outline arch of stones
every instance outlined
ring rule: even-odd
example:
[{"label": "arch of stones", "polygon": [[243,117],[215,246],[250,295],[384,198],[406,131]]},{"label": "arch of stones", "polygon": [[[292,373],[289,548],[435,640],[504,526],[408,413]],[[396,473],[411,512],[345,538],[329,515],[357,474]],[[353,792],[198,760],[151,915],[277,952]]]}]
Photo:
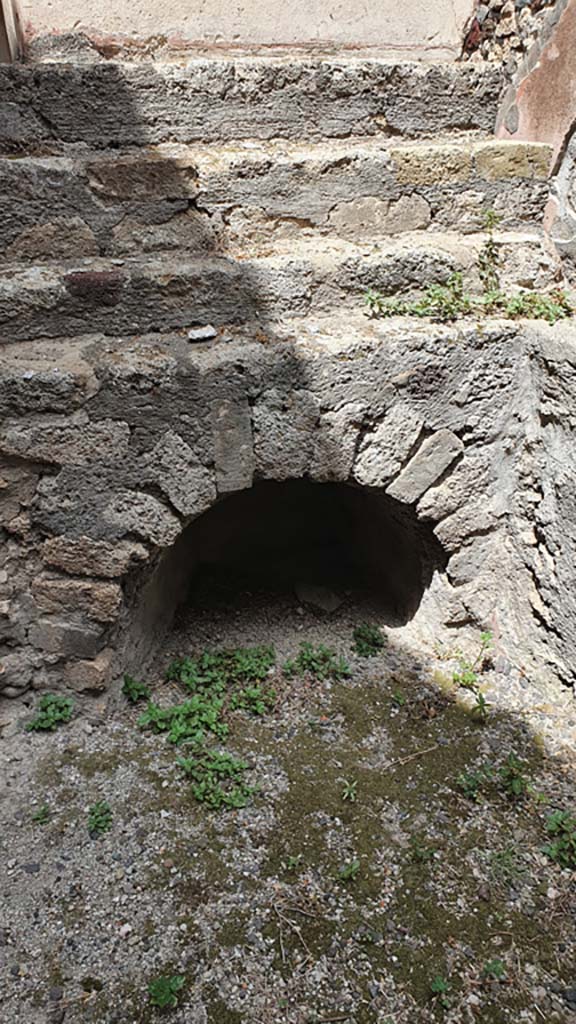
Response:
[{"label": "arch of stones", "polygon": [[186,526],[226,496],[250,487],[255,480],[335,481],[388,494],[434,531],[445,553],[446,570],[437,572],[416,616],[436,638],[443,639],[462,626],[493,629],[501,655],[537,674],[570,680],[574,658],[573,544],[574,482],[567,469],[571,426],[561,422],[576,363],[575,332],[532,325],[394,326],[350,314],[331,323],[287,322],[272,334],[240,328],[215,345],[191,345],[183,334],[113,340],[97,335],[59,342],[26,342],[6,347],[0,384],[2,521],[5,539],[0,555],[2,693],[14,697],[27,689],[68,686],[80,691],[101,692],[124,670],[143,671],[173,611],[178,588],[170,585],[170,553]]}]

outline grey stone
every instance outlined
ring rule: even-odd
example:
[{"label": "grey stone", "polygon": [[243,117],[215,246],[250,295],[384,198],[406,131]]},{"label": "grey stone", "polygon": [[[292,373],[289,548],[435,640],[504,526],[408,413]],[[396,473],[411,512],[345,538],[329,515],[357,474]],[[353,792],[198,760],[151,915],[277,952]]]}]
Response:
[{"label": "grey stone", "polygon": [[423,442],[417,452],[394,482],[387,489],[387,493],[401,502],[415,502],[433,485],[464,450],[464,444],[452,431],[445,429],[438,431]]},{"label": "grey stone", "polygon": [[180,520],[163,504],[152,496],[144,493],[124,491],[113,497],[103,510],[103,518],[116,532],[120,537],[126,534],[133,533],[162,547],[172,544],[182,529]]},{"label": "grey stone", "polygon": [[83,142],[94,149],[170,141],[228,141],[232,138],[319,138],[377,134],[383,121],[389,130],[409,136],[442,134],[454,129],[490,131],[495,118],[500,87],[499,69],[460,65],[423,65],[416,75],[412,65],[359,59],[344,61],[327,57],[320,61],[284,57],[277,60],[196,59],[188,64],[116,64],[112,61],[85,65],[72,75],[65,64],[2,65],[0,89],[3,102],[5,145]]},{"label": "grey stone", "polygon": [[145,478],[157,482],[176,510],[186,517],[199,515],[213,504],[216,496],[216,490],[212,472],[203,466],[188,445],[174,431],[168,431],[153,449],[146,461]]},{"label": "grey stone", "polygon": [[214,339],[217,335],[217,331],[211,324],[203,327],[194,328],[188,331],[187,337],[190,342],[202,342]]},{"label": "grey stone", "polygon": [[365,434],[354,468],[354,476],[358,483],[373,487],[382,487],[397,474],[410,454],[419,437],[423,427],[423,420],[415,411],[405,404],[399,403],[391,408],[373,430]]},{"label": "grey stone", "polygon": [[218,493],[230,493],[252,486],[255,461],[253,446],[251,410],[248,401],[214,400],[211,405],[211,421],[215,456],[216,484]]},{"label": "grey stone", "polygon": [[304,582],[297,584],[295,588],[296,595],[301,602],[309,605],[327,613],[332,613],[338,609],[343,604],[343,598],[335,593],[327,587]]}]

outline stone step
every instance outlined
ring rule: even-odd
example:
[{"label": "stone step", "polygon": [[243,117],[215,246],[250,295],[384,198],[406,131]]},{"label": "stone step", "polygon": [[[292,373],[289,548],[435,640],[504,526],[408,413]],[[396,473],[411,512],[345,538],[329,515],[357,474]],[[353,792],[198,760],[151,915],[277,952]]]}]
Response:
[{"label": "stone step", "polygon": [[551,150],[547,145],[467,138],[449,142],[356,139],[309,144],[261,141],[205,146],[163,145],[153,148],[59,156],[0,159],[0,190],[6,199],[6,214],[0,222],[0,247],[7,262],[88,256],[121,256],[178,249],[189,253],[234,252],[251,243],[314,231],[359,241],[423,229],[473,232],[482,229],[484,212],[491,207],[500,215],[502,229],[540,223],[548,196],[547,173]]},{"label": "stone step", "polygon": [[[456,268],[464,272],[468,287],[479,287],[476,259],[486,237],[419,233],[380,245],[363,245],[316,236],[279,242],[273,247],[256,247],[245,258],[214,256],[190,258],[179,253],[170,259],[113,261],[98,259],[30,267],[11,265],[0,280],[0,337],[1,343],[100,332],[107,334],[168,330],[206,324],[239,324],[254,320],[273,323],[284,316],[316,314],[336,309],[362,307],[365,290],[372,287],[386,294],[417,295],[430,283],[445,281]],[[496,237],[507,271],[503,278],[506,284],[543,287],[550,284],[556,273],[555,262],[543,251],[538,234],[503,233]]]},{"label": "stone step", "polygon": [[138,146],[168,142],[223,142],[244,138],[316,140],[354,136],[437,138],[447,134],[473,131],[486,135],[494,129],[501,85],[501,73],[496,67],[446,63],[428,64],[345,57],[309,58],[250,57],[233,59],[225,56],[206,59],[196,58],[184,63],[124,63],[120,62],[16,64],[0,66],[0,152],[58,152],[68,145],[80,143],[95,148]]}]

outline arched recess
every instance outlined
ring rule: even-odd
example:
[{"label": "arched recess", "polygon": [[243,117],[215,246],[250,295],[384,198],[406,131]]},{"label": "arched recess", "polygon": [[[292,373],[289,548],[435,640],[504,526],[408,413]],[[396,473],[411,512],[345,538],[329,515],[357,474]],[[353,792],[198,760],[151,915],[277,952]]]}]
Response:
[{"label": "arched recess", "polygon": [[378,603],[383,621],[394,626],[404,625],[414,617],[436,570],[444,569],[447,558],[430,524],[419,520],[415,505],[403,503],[382,490],[343,483],[318,483],[305,478],[282,481],[262,481],[217,501],[210,509],[188,524],[172,546],[163,551],[152,569],[131,579],[124,621],[121,625],[124,664],[140,667],[147,662],[194,583],[204,572],[217,572],[273,587],[303,583],[369,591]]}]

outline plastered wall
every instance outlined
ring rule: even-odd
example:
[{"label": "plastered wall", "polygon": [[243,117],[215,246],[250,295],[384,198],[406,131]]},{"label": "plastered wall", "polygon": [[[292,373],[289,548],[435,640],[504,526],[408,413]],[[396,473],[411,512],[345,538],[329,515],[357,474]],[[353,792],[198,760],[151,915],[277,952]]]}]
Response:
[{"label": "plastered wall", "polygon": [[20,9],[28,40],[52,34],[84,31],[93,38],[106,42],[143,42],[160,38],[177,48],[193,45],[325,45],[334,44],[379,50],[390,55],[421,59],[452,59],[459,55],[465,26],[475,6],[474,0],[403,0],[381,0],[375,5],[362,0],[295,0],[291,3],[265,3],[261,0],[166,0],[66,0],[21,0]]}]

